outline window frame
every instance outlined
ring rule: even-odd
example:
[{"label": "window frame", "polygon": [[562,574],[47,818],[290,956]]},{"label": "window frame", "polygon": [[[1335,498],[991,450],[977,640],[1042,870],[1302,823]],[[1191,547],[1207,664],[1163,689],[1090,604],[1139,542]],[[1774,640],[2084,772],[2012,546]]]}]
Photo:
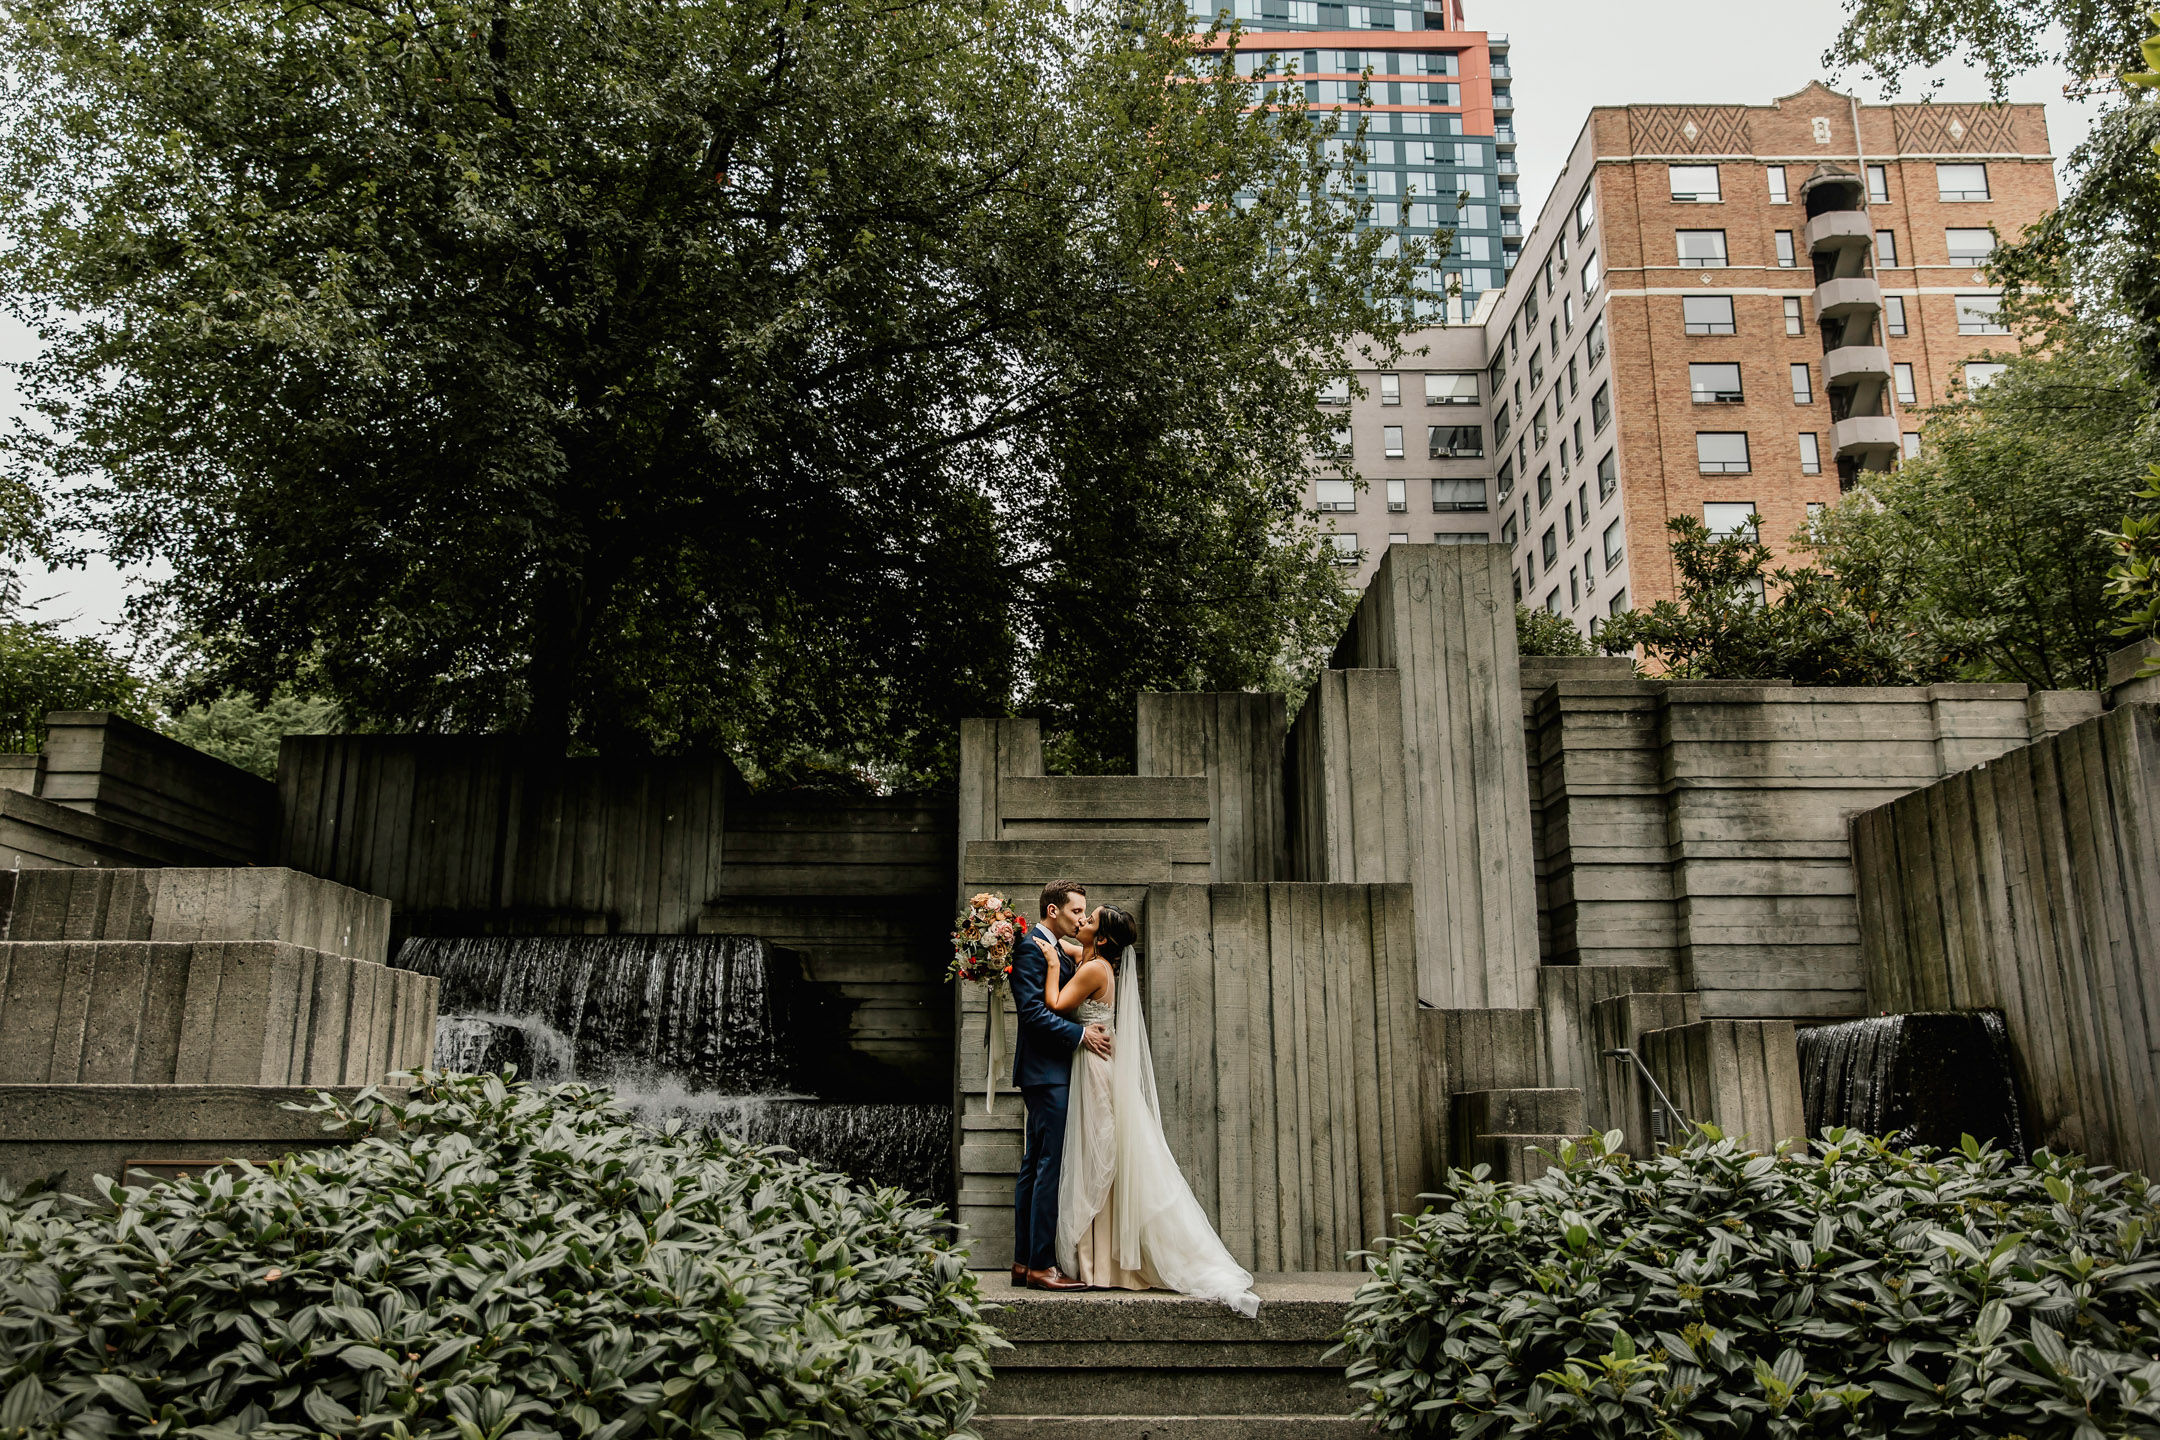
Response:
[{"label": "window frame", "polygon": [[[1699,361],[1688,364],[1691,403],[1698,405],[1741,404],[1745,399],[1742,369],[1739,363],[1726,361]],[[1704,383],[1707,379],[1723,380],[1728,374],[1732,382],[1729,387]]]},{"label": "window frame", "polygon": [[[1992,199],[1992,185],[1986,162],[1935,162],[1938,199],[1940,203],[1970,203],[1985,202]],[[1945,171],[1978,171],[1981,187],[1976,193],[1967,185],[1954,190],[1945,187]]]},{"label": "window frame", "polygon": [[[1730,268],[1730,253],[1727,232],[1723,229],[1675,229],[1675,250],[1677,267],[1684,269],[1717,269]],[[1692,257],[1685,254],[1685,249],[1681,236],[1716,236],[1716,254],[1714,258],[1708,256]]]},{"label": "window frame", "polygon": [[1815,432],[1799,432],[1799,449],[1801,473],[1805,475],[1820,475],[1822,471],[1819,434]]},{"label": "window frame", "polygon": [[[1668,195],[1674,204],[1710,204],[1723,203],[1720,166],[1714,162],[1708,164],[1668,163]],[[1710,182],[1708,192],[1698,188],[1682,190],[1680,186],[1681,172],[1692,172],[1698,177],[1706,171]]]},{"label": "window frame", "polygon": [[1806,362],[1789,362],[1788,367],[1793,403],[1797,406],[1811,406],[1814,402],[1811,365]]},{"label": "window frame", "polygon": [[[1998,292],[1987,294],[1959,294],[1954,297],[1959,335],[2009,334],[2009,327],[2002,322],[2000,314],[2002,295]],[[1986,325],[1967,326],[1968,302],[1982,300],[1990,302],[1986,314],[1989,318]]]},{"label": "window frame", "polygon": [[[1705,475],[1735,475],[1752,473],[1752,455],[1748,431],[1735,431],[1697,431],[1698,473]],[[1706,458],[1704,441],[1709,440],[1739,438],[1741,456],[1738,460]]]},{"label": "window frame", "polygon": [[[1682,295],[1683,329],[1686,335],[1716,336],[1720,335],[1729,336],[1737,334],[1736,309],[1731,295]],[[1723,322],[1709,321],[1690,321],[1687,317],[1688,305],[1690,301],[1722,302],[1726,318]]]}]

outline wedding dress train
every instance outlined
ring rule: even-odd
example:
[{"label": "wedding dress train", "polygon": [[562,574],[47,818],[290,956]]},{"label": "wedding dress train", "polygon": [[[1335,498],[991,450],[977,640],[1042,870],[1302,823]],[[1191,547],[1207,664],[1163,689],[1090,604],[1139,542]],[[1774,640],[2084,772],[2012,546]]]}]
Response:
[{"label": "wedding dress train", "polygon": [[1117,977],[1115,1008],[1094,999],[1082,1003],[1076,1019],[1112,1030],[1114,1059],[1105,1061],[1083,1047],[1076,1049],[1070,1086],[1056,1237],[1057,1264],[1064,1273],[1093,1285],[1130,1289],[1162,1288],[1223,1303],[1249,1318],[1258,1314],[1252,1275],[1236,1263],[1218,1237],[1192,1193],[1164,1137],[1140,997],[1138,952],[1130,952]]}]

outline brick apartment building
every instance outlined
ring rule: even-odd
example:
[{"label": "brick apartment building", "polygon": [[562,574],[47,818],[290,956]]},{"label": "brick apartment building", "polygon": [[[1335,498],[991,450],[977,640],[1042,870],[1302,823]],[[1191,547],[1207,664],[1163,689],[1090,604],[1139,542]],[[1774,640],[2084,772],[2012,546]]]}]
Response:
[{"label": "brick apartment building", "polygon": [[2016,348],[1997,316],[1998,294],[1978,270],[1997,235],[2013,239],[2057,202],[2043,111],[2039,105],[1862,105],[1817,83],[1767,106],[1605,106],[1592,111],[1507,281],[1458,322],[1417,332],[1398,372],[1359,371],[1364,398],[1328,397],[1344,414],[1337,442],[1368,487],[1358,492],[1323,470],[1313,500],[1361,584],[1388,542],[1496,539],[1513,547],[1519,598],[1569,616],[1586,634],[1608,614],[1675,594],[1666,520],[1684,513],[1726,531],[1759,512],[1764,540],[1780,555],[1808,512],[1921,444],[1919,412],[1993,373],[1986,355]]},{"label": "brick apartment building", "polygon": [[1999,295],[1978,270],[1998,235],[2014,239],[2057,203],[2043,110],[2039,105],[1863,105],[1818,83],[1766,106],[1630,106],[1593,109],[1485,329],[1500,536],[1513,546],[1519,598],[1569,616],[1587,633],[1605,615],[1675,595],[1666,521],[1687,514],[1727,532],[1758,512],[1764,541],[1780,555],[1809,512],[1922,444],[1920,412],[1994,373],[1984,356],[2016,347],[1998,316]]}]

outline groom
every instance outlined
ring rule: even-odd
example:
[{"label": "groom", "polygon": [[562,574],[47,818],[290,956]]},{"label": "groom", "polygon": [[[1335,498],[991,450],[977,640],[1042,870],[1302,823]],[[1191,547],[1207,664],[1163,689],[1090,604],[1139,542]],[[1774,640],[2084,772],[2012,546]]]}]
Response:
[{"label": "groom", "polygon": [[1014,1054],[1014,1083],[1022,1092],[1026,1113],[1025,1147],[1015,1188],[1015,1239],[1012,1284],[1051,1292],[1086,1289],[1085,1283],[1062,1275],[1056,1267],[1055,1244],[1068,1092],[1073,1048],[1080,1044],[1106,1059],[1111,1053],[1111,1037],[1099,1026],[1083,1027],[1049,1009],[1044,999],[1048,963],[1037,936],[1059,957],[1061,984],[1069,982],[1077,966],[1059,943],[1076,936],[1087,914],[1085,889],[1073,881],[1055,880],[1041,888],[1038,923],[1015,947],[1012,988],[1019,1029]]}]

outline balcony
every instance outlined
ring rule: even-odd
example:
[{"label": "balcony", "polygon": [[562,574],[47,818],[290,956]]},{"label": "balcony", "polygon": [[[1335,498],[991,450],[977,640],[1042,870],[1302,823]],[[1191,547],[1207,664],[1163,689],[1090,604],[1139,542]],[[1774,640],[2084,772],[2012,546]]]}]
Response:
[{"label": "balcony", "polygon": [[1521,205],[1520,192],[1512,186],[1501,186],[1498,191],[1498,204],[1504,209],[1512,208],[1519,209]]},{"label": "balcony", "polygon": [[1825,387],[1855,386],[1864,383],[1886,384],[1891,374],[1891,362],[1887,348],[1871,345],[1848,345],[1829,350],[1825,355],[1823,365]]},{"label": "balcony", "polygon": [[1496,145],[1505,146],[1512,146],[1516,144],[1516,137],[1511,124],[1507,123],[1496,123],[1494,136]]},{"label": "balcony", "polygon": [[1509,218],[1502,221],[1500,232],[1503,239],[1520,239],[1523,233],[1521,225],[1518,219]]},{"label": "balcony", "polygon": [[1507,50],[1509,46],[1509,36],[1505,33],[1488,33],[1488,47],[1495,52]]},{"label": "balcony", "polygon": [[1509,65],[1503,60],[1495,60],[1491,67],[1491,76],[1495,79],[1511,79],[1511,71]]},{"label": "balcony", "polygon": [[1864,254],[1874,240],[1870,218],[1864,211],[1833,211],[1813,217],[1807,222],[1804,233],[1806,246],[1811,254],[1857,250]]},{"label": "balcony", "polygon": [[1512,115],[1513,107],[1511,92],[1505,91],[1494,91],[1494,107],[1496,115]]},{"label": "balcony", "polygon": [[1510,155],[1500,155],[1497,159],[1497,175],[1501,178],[1515,178],[1519,176],[1519,169],[1514,157]]},{"label": "balcony", "polygon": [[1817,287],[1814,298],[1817,317],[1824,320],[1879,314],[1882,307],[1882,292],[1878,282],[1870,276],[1853,276],[1825,281]]},{"label": "balcony", "polygon": [[1831,443],[1834,454],[1839,457],[1852,457],[1864,461],[1877,457],[1886,462],[1896,455],[1901,447],[1899,424],[1895,416],[1866,416],[1862,415],[1834,422],[1831,428]]}]

